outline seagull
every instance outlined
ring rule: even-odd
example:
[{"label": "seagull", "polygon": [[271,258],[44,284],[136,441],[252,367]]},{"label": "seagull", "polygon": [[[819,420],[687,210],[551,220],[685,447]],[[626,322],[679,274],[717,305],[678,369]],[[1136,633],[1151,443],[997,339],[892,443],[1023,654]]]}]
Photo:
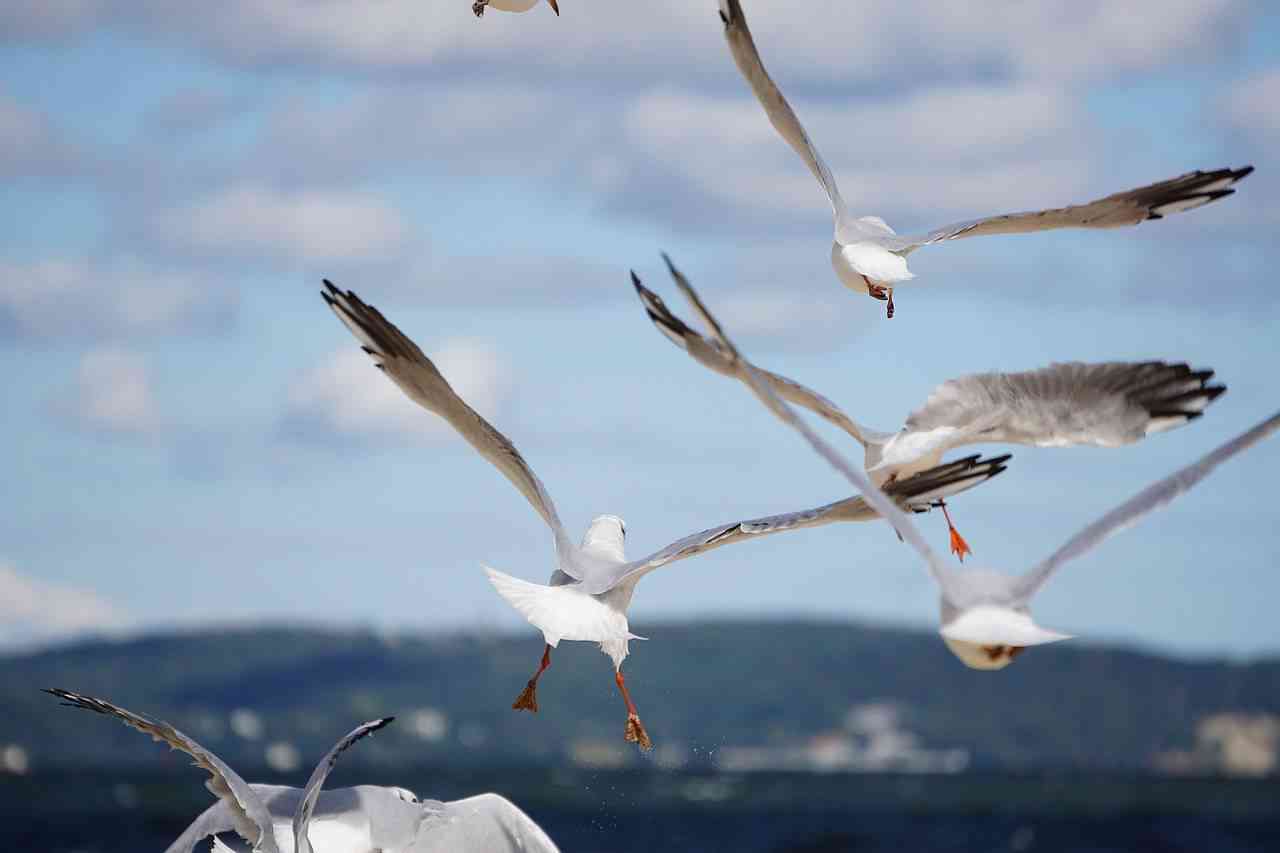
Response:
[{"label": "seagull", "polygon": [[986,235],[1024,233],[1065,228],[1113,228],[1162,218],[1166,215],[1200,207],[1234,193],[1233,185],[1254,171],[1252,166],[1189,172],[1177,177],[1104,197],[1081,205],[991,216],[950,224],[923,234],[900,236],[879,216],[853,217],[846,207],[833,176],[800,121],[764,67],[753,40],[739,0],[720,0],[720,13],[728,46],[739,70],[759,100],[776,132],[797,152],[825,190],[834,214],[834,239],[830,257],[839,281],[852,290],[886,302],[887,317],[894,316],[893,289],[897,284],[914,278],[907,265],[907,255],[921,247],[956,239]]},{"label": "seagull", "polygon": [[[528,11],[538,4],[542,0],[475,0],[472,5],[472,10],[476,17],[483,17],[487,7],[502,11],[515,12],[519,13]],[[557,16],[559,15],[558,0],[546,0]]]},{"label": "seagull", "polygon": [[205,784],[220,800],[199,816],[165,852],[192,853],[200,842],[212,836],[214,851],[231,850],[217,835],[233,831],[258,853],[363,853],[376,850],[386,853],[517,853],[557,853],[557,847],[535,823],[510,802],[493,793],[451,802],[422,801],[410,790],[396,787],[364,786],[322,791],[325,780],[341,754],[358,740],[392,722],[393,716],[364,723],[339,740],[318,764],[304,788],[247,783],[209,750],[166,722],[149,718],[100,699],[56,688],[45,690],[70,705],[113,717],[189,755],[212,776]]},{"label": "seagull", "polygon": [[713,335],[719,347],[733,359],[750,390],[781,420],[799,432],[814,450],[846,478],[922,557],[940,592],[940,632],[946,645],[965,665],[978,670],[1002,670],[1028,647],[1069,639],[1073,636],[1036,625],[1029,611],[1032,598],[1064,563],[1083,555],[1114,534],[1129,527],[1193,487],[1224,462],[1280,429],[1280,411],[1189,465],[1154,483],[1084,528],[1044,560],[1018,576],[983,568],[959,569],[949,566],[930,549],[909,517],[844,456],[809,427],[735,347],[684,276],[677,275],[676,283]]},{"label": "seagull", "polygon": [[[1203,410],[1226,390],[1225,386],[1208,384],[1215,371],[1206,369],[1192,370],[1186,363],[1149,362],[1059,363],[1032,371],[971,374],[940,384],[897,432],[878,432],[858,424],[824,396],[784,376],[754,367],[755,373],[775,394],[824,418],[853,437],[864,448],[864,467],[869,478],[878,488],[938,467],[944,454],[956,448],[981,443],[1012,443],[1043,447],[1092,446],[1119,447],[1180,426],[1202,416]],[[668,338],[703,366],[723,375],[746,381],[745,368],[718,341],[709,341],[678,318],[659,297],[633,277],[633,283],[651,321]],[[950,550],[962,561],[972,551],[952,522],[944,500],[939,503],[950,532]],[[664,254],[669,271],[678,282],[683,277]]]},{"label": "seagull", "polygon": [[[485,570],[496,591],[542,633],[545,641],[539,666],[511,707],[537,713],[537,682],[551,663],[551,651],[563,640],[596,642],[614,664],[615,682],[627,709],[624,739],[647,751],[653,744],[640,719],[621,670],[632,639],[645,639],[631,633],[626,615],[637,583],[645,574],[665,565],[715,548],[765,535],[844,521],[866,521],[878,516],[858,495],[812,509],[721,525],[687,536],[639,560],[628,561],[624,553],[626,525],[617,515],[600,515],[591,522],[580,546],[570,540],[548,491],[513,444],[462,400],[417,345],[352,291],[342,291],[326,280],[323,298],[383,372],[415,402],[444,419],[520,491],[552,531],[557,565],[546,585],[530,583],[485,566]],[[1009,456],[985,460],[975,455],[886,485],[888,492],[907,509],[920,510],[1002,473]]]}]

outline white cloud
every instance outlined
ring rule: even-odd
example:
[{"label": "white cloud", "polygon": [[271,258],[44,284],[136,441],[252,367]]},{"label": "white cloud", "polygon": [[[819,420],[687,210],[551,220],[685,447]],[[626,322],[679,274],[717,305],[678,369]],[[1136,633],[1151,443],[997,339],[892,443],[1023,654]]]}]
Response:
[{"label": "white cloud", "polygon": [[21,103],[0,90],[0,178],[21,177],[60,177],[76,174],[84,170],[83,156],[53,125],[45,115]]},{"label": "white cloud", "polygon": [[1251,77],[1235,85],[1226,99],[1226,117],[1233,125],[1257,137],[1260,143],[1280,141],[1280,67]]},{"label": "white cloud", "polygon": [[213,284],[204,277],[181,271],[160,269],[129,259],[104,261],[66,258],[45,260],[27,264],[0,263],[0,336],[44,338],[73,337],[78,339],[149,334],[203,326],[214,328],[228,323],[236,306],[236,293],[223,284]]},{"label": "white cloud", "polygon": [[207,131],[219,124],[240,114],[249,106],[248,99],[231,94],[229,91],[204,87],[186,87],[165,95],[149,108],[144,119],[149,128],[167,136]]},{"label": "white cloud", "polygon": [[143,436],[154,433],[161,425],[146,364],[141,354],[115,347],[90,350],[81,358],[73,397],[64,403],[64,408],[80,426],[89,430],[119,435]]},{"label": "white cloud", "polygon": [[[299,377],[287,394],[286,422],[292,431],[305,437],[333,437],[349,439],[389,439],[414,443],[433,442],[451,434],[453,429],[437,416],[413,403],[397,386],[375,368],[370,358],[354,345],[333,352],[311,370]],[[510,371],[499,353],[484,341],[456,338],[444,340],[429,356],[461,398],[485,417],[492,417],[506,400],[510,386]]]},{"label": "white cloud", "polygon": [[[1090,167],[1072,151],[1089,148],[1080,141],[1092,131],[1075,98],[1059,90],[1024,87],[944,87],[890,100],[835,105],[796,100],[794,106],[836,176],[846,200],[856,213],[926,210],[933,219],[948,212],[993,212],[1006,207],[1069,199]],[[771,127],[754,99],[744,97],[728,100],[680,92],[663,92],[644,96],[629,104],[624,122],[626,137],[637,149],[736,210],[745,205],[763,211],[813,212],[824,210],[823,192],[802,162]]]},{"label": "white cloud", "polygon": [[[98,4],[58,0],[67,29],[96,13],[100,23],[164,33],[199,44],[227,62],[244,65],[301,65],[324,69],[439,68],[454,64],[488,69],[506,64],[574,73],[590,68],[609,73],[669,74],[675,80],[693,70],[719,72],[729,67],[714,3],[673,0],[638,2],[582,0],[558,18],[544,9],[525,15],[490,15],[475,21],[468,0],[366,0],[357,4],[309,0],[232,0],[219,4],[157,0],[103,0]],[[852,81],[932,75],[1087,78],[1145,70],[1171,62],[1206,59],[1229,47],[1249,6],[1246,0],[1082,0],[1069,4],[1026,3],[1013,0],[940,4],[929,0],[866,0],[858,3],[816,7],[799,13],[791,3],[748,4],[751,26],[770,67],[792,79]],[[54,27],[59,16],[40,7],[45,0],[27,0],[7,16],[20,32]]]},{"label": "white cloud", "polygon": [[0,40],[16,40],[20,38],[42,38],[66,36],[90,25],[96,20],[108,0],[6,0],[5,4],[0,4]]},{"label": "white cloud", "polygon": [[11,562],[0,559],[0,643],[25,645],[70,637],[79,634],[114,631],[126,627],[131,620],[117,606],[90,589],[41,580],[21,574]]},{"label": "white cloud", "polygon": [[176,248],[204,254],[228,254],[293,262],[305,260],[324,262],[378,258],[399,248],[408,230],[399,212],[376,196],[359,192],[284,191],[261,186],[232,186],[154,218],[148,228]]}]

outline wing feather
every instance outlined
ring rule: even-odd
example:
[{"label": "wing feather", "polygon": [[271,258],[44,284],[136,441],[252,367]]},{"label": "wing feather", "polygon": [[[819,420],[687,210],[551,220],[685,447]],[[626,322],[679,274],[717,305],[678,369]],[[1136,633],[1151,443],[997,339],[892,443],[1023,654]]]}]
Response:
[{"label": "wing feather", "polygon": [[57,688],[49,688],[44,691],[63,700],[66,705],[113,717],[133,728],[190,756],[195,764],[211,774],[205,786],[231,810],[235,831],[248,843],[262,853],[279,853],[275,842],[271,815],[261,799],[240,776],[221,760],[194,740],[166,722],[149,718],[100,699]]},{"label": "wing feather", "polygon": [[1274,433],[1280,426],[1280,413],[1276,413],[1235,438],[1220,446],[1192,464],[1151,485],[1083,529],[1040,564],[1019,579],[1015,592],[1024,600],[1029,599],[1052,575],[1061,565],[1088,552],[1111,536],[1135,524],[1148,514],[1165,506],[1200,482],[1223,463]]},{"label": "wing feather", "polygon": [[837,234],[847,231],[853,225],[833,175],[789,104],[765,68],[756,47],[739,0],[720,0],[720,16],[724,26],[725,37],[736,65],[761,104],[772,126],[804,161],[827,194],[832,208]]},{"label": "wing feather", "polygon": [[1209,384],[1213,370],[1192,370],[1186,363],[1149,362],[1060,363],[1027,372],[974,374],[945,382],[934,390],[923,407],[909,415],[903,433],[925,436],[920,453],[980,442],[1016,443],[1037,446],[1120,446],[1191,421],[1226,390],[1225,386]]},{"label": "wing feather", "polygon": [[[698,315],[712,333],[717,343],[739,365],[747,385],[762,403],[781,420],[801,433],[810,446],[861,492],[861,496],[818,509],[827,509],[844,503],[850,513],[855,502],[862,501],[894,527],[902,538],[924,558],[931,574],[946,595],[952,584],[950,572],[931,550],[915,526],[893,499],[871,483],[867,477],[811,429],[772,389],[733,345],[714,316],[707,308],[688,281],[664,254],[670,273]],[[696,534],[672,545],[654,555],[663,562],[670,562],[673,557],[665,556],[668,552],[700,547],[697,541],[702,540],[702,550],[718,539],[741,529],[742,521]],[[794,521],[788,529],[799,526]]]},{"label": "wing feather", "polygon": [[561,569],[572,575],[575,571],[569,558],[574,551],[551,497],[536,474],[511,442],[456,394],[447,381],[421,349],[375,308],[365,303],[351,291],[341,291],[326,279],[322,296],[335,314],[357,338],[378,367],[412,400],[442,418],[515,486],[552,530]]},{"label": "wing feather", "polygon": [[391,723],[396,718],[388,717],[363,723],[339,740],[322,759],[315,768],[304,789],[292,821],[296,853],[314,853],[308,834],[309,825],[318,799],[326,779],[342,753],[356,742]]},{"label": "wing feather", "polygon": [[[694,360],[713,371],[728,377],[744,381],[740,370],[731,355],[687,325],[667,307],[661,297],[644,286],[633,272],[632,281],[650,320],[667,338],[687,352]],[[865,447],[869,439],[874,440],[875,434],[855,422],[834,403],[819,393],[782,375],[758,368],[757,372],[779,396],[818,415],[847,433]]]},{"label": "wing feather", "polygon": [[1083,204],[1058,208],[998,215],[950,224],[923,235],[888,237],[878,241],[891,250],[906,253],[923,246],[956,239],[976,236],[1027,233],[1065,228],[1103,229],[1132,225],[1203,206],[1234,193],[1233,185],[1251,174],[1253,165],[1236,169],[1224,168],[1208,171],[1198,170],[1145,186],[1120,192]]}]

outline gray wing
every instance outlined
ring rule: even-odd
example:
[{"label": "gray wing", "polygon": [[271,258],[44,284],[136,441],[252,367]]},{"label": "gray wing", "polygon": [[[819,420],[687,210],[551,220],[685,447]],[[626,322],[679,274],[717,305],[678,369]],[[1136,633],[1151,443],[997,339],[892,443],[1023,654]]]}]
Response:
[{"label": "gray wing", "polygon": [[738,351],[687,280],[664,254],[664,259],[673,278],[720,345],[743,368],[743,375],[753,393],[777,417],[800,433],[815,451],[844,476],[849,483],[862,494],[874,510],[894,527],[900,536],[924,558],[931,574],[946,596],[953,586],[952,573],[928,546],[914,524],[894,502],[841,454],[819,436],[760,378],[752,365]]},{"label": "gray wing", "polygon": [[881,244],[894,251],[906,253],[925,245],[972,236],[1026,233],[1066,228],[1109,228],[1133,225],[1202,206],[1234,193],[1233,185],[1254,171],[1252,165],[1237,169],[1223,168],[1210,171],[1193,171],[1171,179],[1110,195],[1084,204],[1052,209],[998,215],[951,224],[922,235],[892,236],[877,239]]},{"label": "gray wing", "polygon": [[735,63],[761,104],[772,126],[804,161],[827,193],[832,208],[837,232],[844,231],[849,223],[847,209],[832,174],[787,101],[765,69],[755,45],[739,0],[720,0],[720,16],[724,26],[724,34]]},{"label": "gray wing", "polygon": [[974,374],[945,382],[932,392],[925,405],[909,416],[903,431],[922,434],[911,446],[919,444],[922,452],[980,442],[1015,443],[1046,447],[1080,445],[1121,446],[1182,425],[1200,416],[1205,408],[1226,390],[1224,385],[1209,385],[1213,370],[1192,370],[1186,363],[1148,362],[1062,363],[1027,372]]},{"label": "gray wing", "polygon": [[[611,568],[589,578],[584,586],[589,593],[600,594],[626,581],[646,574],[665,565],[727,545],[741,542],[767,535],[840,522],[857,522],[874,520],[881,517],[863,496],[855,496],[811,509],[725,524],[687,536],[641,559]],[[1006,470],[1009,454],[983,460],[977,454],[918,473],[887,485],[884,492],[900,506],[914,512],[924,512],[950,498],[994,477]]]},{"label": "gray wing", "polygon": [[1153,484],[1083,529],[1044,561],[1019,579],[1016,589],[1018,596],[1028,600],[1061,565],[1084,554],[1111,536],[1135,524],[1148,514],[1163,507],[1192,488],[1224,462],[1269,436],[1280,427],[1279,412],[1206,455],[1196,462]]},{"label": "gray wing", "polygon": [[573,548],[553,502],[542,483],[512,443],[460,398],[421,349],[375,308],[363,302],[350,290],[343,292],[326,279],[322,296],[335,314],[362,344],[362,348],[374,362],[410,399],[446,420],[454,430],[505,476],[524,496],[552,530],[561,569],[574,576],[570,558]]},{"label": "gray wing", "polygon": [[63,700],[66,705],[114,717],[151,737],[191,756],[195,764],[208,772],[211,778],[206,781],[206,787],[230,809],[235,831],[262,853],[277,853],[270,813],[261,799],[240,776],[216,756],[192,739],[164,721],[156,721],[114,705],[104,700],[50,687],[44,691]]},{"label": "gray wing", "polygon": [[509,800],[496,794],[487,793],[460,800],[438,804],[437,814],[423,824],[414,842],[404,849],[404,853],[558,853],[558,847],[537,824]]},{"label": "gray wing", "polygon": [[318,799],[326,779],[341,754],[357,741],[392,722],[393,716],[363,723],[339,740],[322,759],[314,770],[305,787],[292,821],[296,853],[314,853],[308,835],[309,825]]},{"label": "gray wing", "polygon": [[[205,839],[223,832],[235,832],[234,816],[224,800],[219,800],[194,820],[180,836],[166,849],[165,853],[194,853],[197,845]],[[215,845],[214,849],[229,849],[224,845],[220,848]]]},{"label": "gray wing", "polygon": [[[633,273],[632,281],[649,318],[658,330],[702,365],[722,375],[745,381],[733,357],[716,343],[709,341],[678,318],[657,294],[645,287]],[[775,394],[820,416],[847,433],[865,447],[872,434],[851,419],[834,403],[815,391],[788,378],[756,367],[757,374],[769,384]]]}]

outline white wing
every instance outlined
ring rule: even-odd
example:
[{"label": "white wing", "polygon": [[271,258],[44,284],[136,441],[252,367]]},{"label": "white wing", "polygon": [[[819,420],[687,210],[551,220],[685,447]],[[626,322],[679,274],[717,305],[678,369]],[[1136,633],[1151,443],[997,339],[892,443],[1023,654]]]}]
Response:
[{"label": "white wing", "polygon": [[112,704],[104,700],[60,689],[52,688],[44,691],[63,700],[65,704],[117,718],[126,724],[192,757],[195,764],[208,772],[210,777],[205,786],[231,810],[235,831],[261,853],[279,853],[274,837],[271,815],[261,799],[242,778],[216,756],[192,739],[164,721],[155,721]]},{"label": "white wing", "polygon": [[496,794],[487,793],[460,800],[438,804],[438,813],[424,822],[416,840],[403,853],[559,853],[556,845],[536,823],[510,801]]},{"label": "white wing", "polygon": [[314,770],[305,787],[293,817],[292,825],[295,842],[295,853],[314,853],[308,834],[309,825],[319,796],[325,781],[340,755],[355,742],[392,722],[395,717],[388,717],[361,724],[338,741],[322,759]]},{"label": "white wing", "polygon": [[765,69],[755,45],[739,0],[720,0],[720,16],[724,24],[724,34],[735,63],[763,107],[773,127],[800,156],[827,193],[832,209],[837,235],[857,230],[856,224],[851,220],[832,173],[811,141],[793,110]]},{"label": "white wing", "polygon": [[1088,445],[1114,447],[1136,442],[1148,435],[1180,426],[1200,416],[1204,409],[1226,390],[1222,385],[1208,385],[1213,370],[1192,370],[1187,364],[1155,361],[1139,363],[1062,363],[1027,372],[974,374],[948,381],[934,389],[923,407],[909,415],[903,431],[914,436],[897,439],[922,455],[977,442],[1015,443],[1045,447]]},{"label": "white wing", "polygon": [[[639,560],[608,568],[587,578],[583,586],[588,593],[600,594],[632,578],[643,575],[667,564],[727,545],[767,535],[835,523],[869,521],[881,517],[863,496],[856,496],[811,509],[725,524],[683,538]],[[922,512],[1003,472],[1010,455],[986,459],[973,455],[891,483],[884,489],[890,498],[906,509]]]},{"label": "white wing", "polygon": [[357,338],[378,367],[412,400],[445,420],[520,491],[552,530],[561,570],[577,577],[570,558],[574,551],[553,502],[542,483],[512,443],[461,399],[419,347],[376,309],[360,300],[352,291],[341,291],[326,279],[322,296],[335,314]]},{"label": "white wing", "polygon": [[924,558],[931,574],[946,596],[952,587],[952,573],[928,546],[914,524],[889,496],[872,484],[862,472],[819,436],[759,377],[755,369],[737,350],[687,280],[664,255],[670,273],[697,313],[703,320],[721,347],[739,363],[750,388],[766,407],[785,423],[800,432],[813,449],[847,479],[862,495],[876,512],[893,526],[900,536]]},{"label": "white wing", "polygon": [[1017,592],[1025,600],[1035,593],[1061,565],[1087,552],[1111,536],[1136,523],[1148,514],[1164,506],[1193,487],[1224,462],[1272,434],[1280,425],[1279,412],[1214,450],[1196,462],[1149,486],[1075,535],[1043,562],[1020,578],[1017,585]]},{"label": "white wing", "polygon": [[922,246],[960,238],[987,235],[1026,233],[1066,228],[1110,228],[1131,225],[1202,206],[1234,193],[1233,185],[1254,171],[1252,165],[1236,169],[1225,168],[1205,172],[1199,170],[1153,184],[1113,194],[1084,204],[1052,209],[998,215],[951,224],[922,235],[884,237],[877,240],[882,246],[904,254]]},{"label": "white wing", "polygon": [[[633,273],[633,284],[650,319],[658,330],[702,365],[722,375],[745,381],[733,356],[695,331],[677,317],[657,294],[645,287]],[[820,416],[847,433],[865,447],[869,441],[882,440],[888,436],[868,429],[856,423],[835,404],[817,392],[786,377],[757,367],[756,373],[770,385],[775,394]]]}]

